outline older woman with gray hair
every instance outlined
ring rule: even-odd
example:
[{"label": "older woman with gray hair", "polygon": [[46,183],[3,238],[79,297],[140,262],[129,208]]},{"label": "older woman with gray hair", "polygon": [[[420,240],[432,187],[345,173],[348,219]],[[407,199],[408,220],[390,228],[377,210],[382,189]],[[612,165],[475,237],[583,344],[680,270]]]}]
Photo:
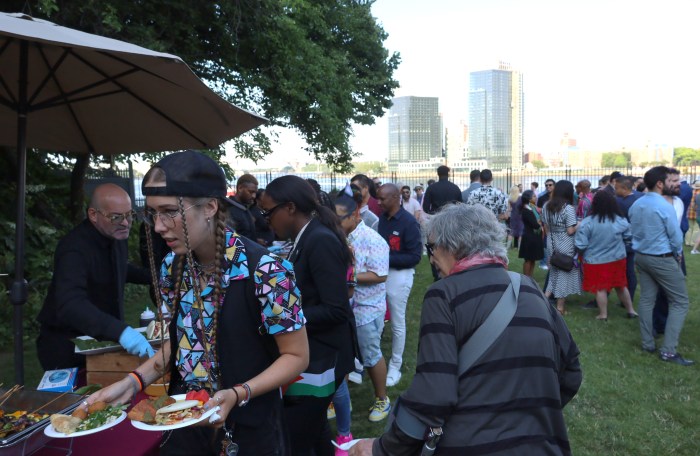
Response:
[{"label": "older woman with gray hair", "polygon": [[[377,439],[361,440],[350,451],[350,456],[367,455],[419,455],[423,446],[432,447],[437,442],[436,454],[538,454],[571,455],[562,409],[578,391],[582,378],[578,357],[579,351],[561,316],[545,299],[538,286],[531,278],[517,274],[512,279],[507,270],[507,256],[503,242],[505,230],[491,211],[479,205],[471,206],[457,204],[446,206],[431,219],[428,228],[428,249],[430,260],[439,270],[443,279],[430,286],[424,297],[416,372],[411,384],[399,399],[394,420],[386,432]],[[488,340],[479,329],[497,320],[502,327]],[[471,363],[464,362],[464,353],[476,346],[479,353]],[[515,315],[498,316],[508,297]],[[432,437],[427,441],[422,438],[424,434]],[[521,282],[514,290],[510,285]]]}]

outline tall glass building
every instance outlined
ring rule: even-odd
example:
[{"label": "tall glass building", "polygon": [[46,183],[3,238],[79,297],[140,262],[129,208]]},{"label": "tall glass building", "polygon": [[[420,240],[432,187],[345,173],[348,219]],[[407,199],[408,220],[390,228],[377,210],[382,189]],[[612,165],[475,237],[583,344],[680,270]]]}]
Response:
[{"label": "tall glass building", "polygon": [[469,151],[468,155],[470,159],[485,159],[492,170],[500,170],[509,168],[518,169],[522,166],[524,151],[523,131],[524,111],[522,74],[512,70],[507,64],[500,64],[499,69],[470,72],[469,111]]},{"label": "tall glass building", "polygon": [[392,107],[389,112],[389,170],[396,170],[399,163],[403,163],[415,161],[424,161],[437,157],[442,157],[442,121],[439,113],[437,97],[425,97],[405,96],[394,98]]}]

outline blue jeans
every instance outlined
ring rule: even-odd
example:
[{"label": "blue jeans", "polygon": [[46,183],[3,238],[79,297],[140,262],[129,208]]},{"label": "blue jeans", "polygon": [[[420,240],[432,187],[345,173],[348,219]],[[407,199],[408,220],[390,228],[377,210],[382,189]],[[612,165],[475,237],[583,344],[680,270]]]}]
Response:
[{"label": "blue jeans", "polygon": [[343,380],[340,386],[336,391],[332,401],[336,412],[336,426],[339,435],[350,435],[351,419],[351,410],[349,390],[347,384],[347,380]]}]

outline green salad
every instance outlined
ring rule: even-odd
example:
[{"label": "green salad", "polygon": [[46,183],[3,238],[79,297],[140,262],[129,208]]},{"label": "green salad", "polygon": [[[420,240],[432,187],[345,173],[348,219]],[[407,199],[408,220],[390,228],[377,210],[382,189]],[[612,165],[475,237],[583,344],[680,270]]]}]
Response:
[{"label": "green salad", "polygon": [[128,405],[122,405],[120,406],[109,406],[104,409],[103,410],[91,413],[86,419],[81,422],[76,431],[84,431],[98,428],[115,420],[120,417],[123,411],[125,411]]}]

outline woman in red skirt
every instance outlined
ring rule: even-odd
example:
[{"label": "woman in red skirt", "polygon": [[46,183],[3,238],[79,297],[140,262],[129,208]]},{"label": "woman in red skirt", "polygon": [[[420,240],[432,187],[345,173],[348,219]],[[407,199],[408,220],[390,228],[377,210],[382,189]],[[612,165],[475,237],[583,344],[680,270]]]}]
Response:
[{"label": "woman in red skirt", "polygon": [[613,195],[607,192],[596,192],[589,215],[582,221],[575,237],[575,247],[583,252],[583,290],[595,294],[599,312],[596,319],[606,321],[608,317],[608,294],[614,288],[619,298],[626,310],[628,318],[636,318],[637,314],[634,310],[627,286],[626,271],[626,259],[625,242],[631,242],[629,222],[620,213]]}]

